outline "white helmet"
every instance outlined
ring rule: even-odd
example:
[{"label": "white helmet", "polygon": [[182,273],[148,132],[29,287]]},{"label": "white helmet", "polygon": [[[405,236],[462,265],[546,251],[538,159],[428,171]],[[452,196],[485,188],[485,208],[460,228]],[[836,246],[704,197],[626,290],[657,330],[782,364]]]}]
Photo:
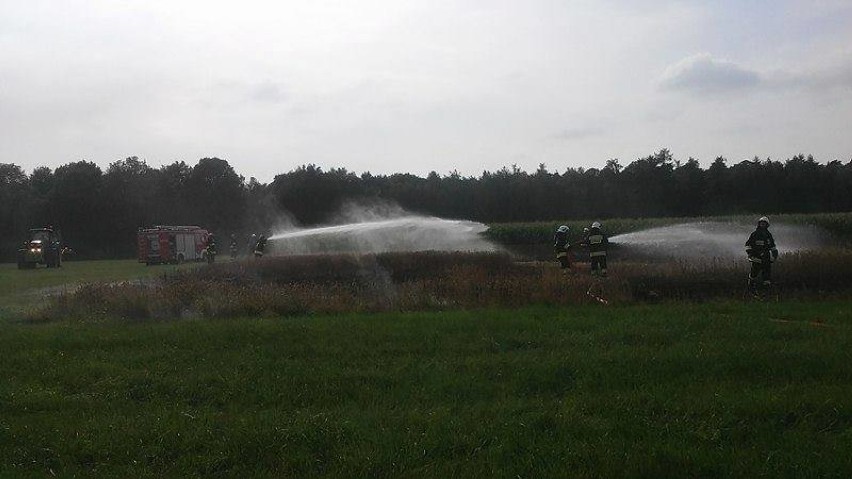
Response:
[{"label": "white helmet", "polygon": [[758,219],[758,225],[760,225],[760,223],[765,222],[767,227],[771,224],[770,223],[768,217],[764,216],[763,216]]},{"label": "white helmet", "polygon": [[601,223],[597,221],[596,221],[592,223],[591,228],[599,228],[601,227]]},{"label": "white helmet", "polygon": [[566,225],[562,225],[558,227],[557,232],[562,233],[567,233],[569,229],[570,228]]}]

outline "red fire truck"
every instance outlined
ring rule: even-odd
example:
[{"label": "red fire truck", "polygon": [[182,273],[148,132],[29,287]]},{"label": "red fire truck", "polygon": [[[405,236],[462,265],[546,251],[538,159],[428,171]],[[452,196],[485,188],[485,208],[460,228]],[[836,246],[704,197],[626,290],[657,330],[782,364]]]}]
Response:
[{"label": "red fire truck", "polygon": [[138,251],[138,261],[147,265],[169,263],[181,263],[187,261],[197,261],[206,260],[206,251],[208,231],[198,226],[157,226],[150,228],[140,228],[137,235]]}]

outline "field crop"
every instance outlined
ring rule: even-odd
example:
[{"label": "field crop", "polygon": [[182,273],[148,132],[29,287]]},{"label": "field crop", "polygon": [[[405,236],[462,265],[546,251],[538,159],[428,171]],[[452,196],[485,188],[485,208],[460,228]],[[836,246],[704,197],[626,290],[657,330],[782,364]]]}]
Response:
[{"label": "field crop", "polygon": [[5,477],[753,477],[850,477],[852,468],[852,365],[852,306],[847,302],[761,304],[723,303],[611,307],[580,306],[446,312],[259,318],[201,321],[8,324],[0,338],[0,476]]},{"label": "field crop", "polygon": [[[28,314],[34,321],[69,320],[88,321],[116,318],[129,320],[294,315],[355,312],[430,311],[495,307],[521,307],[531,305],[580,305],[605,300],[612,304],[682,300],[742,299],[746,284],[747,263],[721,261],[653,263],[613,262],[608,279],[589,276],[587,264],[577,265],[573,274],[565,274],[552,263],[516,262],[507,254],[425,252],[370,255],[314,255],[265,258],[259,261],[230,262],[188,270],[157,280],[116,283],[93,283],[52,297],[45,306]],[[776,277],[782,280],[784,298],[823,298],[847,293],[852,283],[852,250],[827,250],[783,255],[776,266]]]}]

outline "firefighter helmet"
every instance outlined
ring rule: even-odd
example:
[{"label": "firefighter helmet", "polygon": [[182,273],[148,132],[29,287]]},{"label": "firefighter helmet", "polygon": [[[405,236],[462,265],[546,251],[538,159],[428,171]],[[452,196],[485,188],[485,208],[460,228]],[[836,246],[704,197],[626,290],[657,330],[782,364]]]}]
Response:
[{"label": "firefighter helmet", "polygon": [[596,221],[592,223],[591,228],[598,228],[598,230],[601,226],[601,223],[598,221]]},{"label": "firefighter helmet", "polygon": [[765,223],[767,228],[770,224],[768,217],[764,216],[763,216],[758,219],[758,225],[759,227],[761,223]]},{"label": "firefighter helmet", "polygon": [[566,225],[562,225],[558,227],[557,232],[562,233],[566,233],[569,231],[569,227]]}]

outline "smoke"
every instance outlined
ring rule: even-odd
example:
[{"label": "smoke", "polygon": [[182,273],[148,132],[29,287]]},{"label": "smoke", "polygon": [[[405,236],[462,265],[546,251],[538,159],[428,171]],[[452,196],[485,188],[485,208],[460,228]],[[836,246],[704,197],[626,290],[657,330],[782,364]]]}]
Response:
[{"label": "smoke", "polygon": [[[671,257],[681,259],[718,258],[722,259],[742,257],[745,253],[744,245],[750,234],[754,229],[753,225],[735,223],[713,222],[694,222],[656,228],[610,237],[611,242],[625,247],[631,251],[656,256]],[[775,224],[770,228],[780,253],[817,249],[826,243],[826,234],[816,227],[800,225]]]},{"label": "smoke", "polygon": [[487,230],[486,226],[480,223],[462,220],[450,220],[434,217],[411,214],[395,204],[386,202],[353,202],[345,205],[334,217],[336,221],[330,225],[304,229],[285,228],[277,231],[270,238],[271,254],[357,253],[370,253],[416,251],[497,251],[497,247],[483,238],[481,234]]}]

